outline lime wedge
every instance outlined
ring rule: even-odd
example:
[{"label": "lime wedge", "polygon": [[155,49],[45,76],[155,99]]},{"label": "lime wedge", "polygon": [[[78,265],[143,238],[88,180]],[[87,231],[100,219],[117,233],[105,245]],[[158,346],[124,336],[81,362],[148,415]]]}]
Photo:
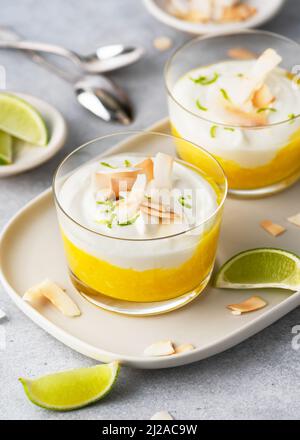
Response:
[{"label": "lime wedge", "polygon": [[262,248],[244,251],[233,257],[222,266],[215,278],[215,286],[219,288],[238,289],[269,288],[279,288],[291,290],[296,290],[300,289],[300,257],[290,252],[278,249],[268,248]]},{"label": "lime wedge", "polygon": [[23,385],[26,394],[33,403],[44,408],[59,411],[67,411],[81,408],[97,401],[104,397],[112,388],[116,380],[119,369],[119,365],[117,361],[112,363],[99,365],[87,368],[83,368],[47,375],[34,380],[22,378],[19,379]]},{"label": "lime wedge", "polygon": [[42,146],[46,145],[48,136],[45,122],[39,113],[29,104],[22,99],[16,96],[3,93],[0,93],[0,129],[15,137],[30,143]]},{"label": "lime wedge", "polygon": [[0,130],[0,165],[7,165],[12,163],[12,139],[10,135]]}]

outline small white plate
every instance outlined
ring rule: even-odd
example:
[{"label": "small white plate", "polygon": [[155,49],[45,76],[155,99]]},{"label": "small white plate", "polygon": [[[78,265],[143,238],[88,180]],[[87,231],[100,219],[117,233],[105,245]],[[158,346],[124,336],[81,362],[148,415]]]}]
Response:
[{"label": "small white plate", "polygon": [[198,23],[194,23],[184,20],[179,19],[168,13],[164,6],[167,0],[143,0],[150,13],[160,21],[176,29],[186,32],[199,35],[203,34],[214,33],[232,32],[244,29],[257,27],[270,20],[277,14],[283,6],[286,0],[248,0],[248,3],[252,6],[256,7],[258,12],[254,16],[247,20],[236,23],[224,23],[226,24],[208,23],[204,24]]},{"label": "small white plate", "polygon": [[65,142],[67,134],[67,128],[66,123],[61,113],[48,103],[38,98],[22,93],[9,92],[25,100],[41,113],[42,116],[46,123],[49,134],[49,140],[47,145],[42,147],[28,144],[20,142],[16,150],[14,161],[11,165],[0,165],[0,178],[15,175],[36,167],[47,161],[51,158],[61,149]]},{"label": "small white plate", "polygon": [[[219,290],[208,286],[203,294],[187,306],[164,315],[148,317],[131,317],[105,311],[87,302],[73,287],[68,275],[51,190],[51,188],[24,207],[7,225],[0,239],[0,279],[14,303],[31,319],[39,326],[66,345],[91,358],[105,362],[117,359],[130,366],[141,368],[162,368],[178,366],[191,363],[208,357],[232,347],[258,332],[300,305],[300,293],[266,289],[259,291]],[[222,232],[218,252],[218,264],[225,262],[228,258],[242,250],[258,247],[279,247],[299,254],[299,228],[288,224],[284,217],[294,214],[299,198],[300,183],[284,192],[266,199],[245,201],[230,199],[226,201]],[[77,303],[82,313],[81,317],[73,318],[66,317],[49,304],[34,307],[22,300],[22,295],[26,290],[48,277],[63,286]],[[152,358],[143,356],[143,350],[153,342],[169,339],[178,344],[191,343],[196,348],[192,351],[178,355]],[[254,294],[260,295],[268,302],[268,306],[258,311],[240,316],[233,316],[225,305],[239,302]],[[151,146],[145,145],[144,137],[135,136],[105,153],[114,153],[128,151],[153,153],[157,151],[168,151],[162,137],[161,143]],[[271,214],[273,220],[287,227],[288,231],[280,237],[275,238],[269,235],[259,226],[259,222]],[[164,120],[152,127],[151,131],[169,132],[168,120]]]}]

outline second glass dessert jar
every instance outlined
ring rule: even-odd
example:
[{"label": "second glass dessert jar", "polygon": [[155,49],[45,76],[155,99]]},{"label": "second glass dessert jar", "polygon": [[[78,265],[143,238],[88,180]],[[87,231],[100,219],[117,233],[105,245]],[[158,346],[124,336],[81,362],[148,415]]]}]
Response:
[{"label": "second glass dessert jar", "polygon": [[[173,134],[204,148],[218,160],[227,175],[230,194],[241,197],[256,197],[268,195],[284,189],[300,178],[300,94],[298,78],[293,68],[300,58],[300,45],[284,37],[264,31],[247,31],[237,33],[196,38],[179,49],[168,62],[165,69],[165,76],[168,98],[170,121]],[[265,72],[265,77],[261,77],[264,95],[259,97],[267,100],[251,109],[251,114],[241,113],[240,109],[234,108],[233,100],[238,101],[249,85],[253,85],[259,77],[251,77],[251,71],[253,75]],[[177,152],[183,160],[199,166],[196,146],[189,148],[186,143],[179,140],[177,144]],[[222,102],[232,107],[235,113],[233,120],[229,122],[220,111]],[[219,93],[218,103],[212,112],[213,96]],[[275,59],[274,69],[267,77],[268,65]],[[261,54],[265,55],[255,67],[256,60]],[[251,118],[243,123],[245,115]],[[279,61],[276,66],[276,56]]]}]

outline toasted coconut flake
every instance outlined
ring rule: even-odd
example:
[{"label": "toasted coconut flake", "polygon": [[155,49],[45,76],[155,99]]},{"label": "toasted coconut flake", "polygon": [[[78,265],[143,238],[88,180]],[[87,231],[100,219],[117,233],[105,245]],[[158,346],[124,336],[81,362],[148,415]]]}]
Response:
[{"label": "toasted coconut flake", "polygon": [[270,48],[265,50],[262,54],[257,60],[252,69],[250,76],[256,78],[257,82],[264,81],[268,74],[276,68],[282,61],[282,57],[273,49]]},{"label": "toasted coconut flake", "polygon": [[162,37],[158,37],[153,40],[153,45],[157,50],[161,51],[165,51],[171,48],[172,46],[172,42],[171,38],[164,36],[160,36]]},{"label": "toasted coconut flake", "polygon": [[160,219],[167,219],[171,220],[180,219],[181,217],[176,213],[172,211],[160,210],[156,209],[150,205],[151,206],[149,206],[142,204],[141,207],[141,211],[150,216],[156,217]]},{"label": "toasted coconut flake", "polygon": [[104,197],[110,198],[109,197],[112,192],[110,177],[109,176],[102,173],[93,173],[92,178],[92,187],[93,191],[97,194],[102,192],[103,196]]},{"label": "toasted coconut flake", "polygon": [[119,198],[120,192],[129,191],[131,191],[134,184],[136,180],[138,174],[138,170],[133,170],[129,171],[124,171],[116,173],[111,173],[111,182],[113,193],[114,193],[116,198]]},{"label": "toasted coconut flake", "polygon": [[251,112],[247,112],[240,108],[228,105],[227,105],[225,109],[229,118],[227,123],[244,126],[250,127],[259,126],[263,126],[267,125],[267,116],[263,113]]},{"label": "toasted coconut flake", "polygon": [[94,191],[102,193],[109,199],[113,194],[115,198],[119,198],[119,193],[122,191],[129,191],[131,190],[140,171],[132,167],[131,169],[124,169],[99,171],[94,174],[92,182]]},{"label": "toasted coconut flake", "polygon": [[257,90],[261,88],[265,81],[268,75],[281,63],[282,59],[274,49],[270,49],[265,50],[262,55],[258,58],[253,67],[249,73],[249,81],[245,85],[241,91],[240,96],[242,102],[247,102],[253,95]]},{"label": "toasted coconut flake", "polygon": [[149,200],[145,200],[142,205],[145,207],[149,207],[150,209],[154,209],[158,211],[167,212],[171,212],[171,211],[170,207],[164,204],[159,201],[160,202],[152,201],[151,199]]},{"label": "toasted coconut flake", "polygon": [[300,227],[300,213],[298,214],[297,214],[294,216],[289,217],[287,220],[291,223],[299,227]]},{"label": "toasted coconut flake", "polygon": [[266,84],[264,84],[259,90],[254,93],[252,100],[254,106],[259,109],[260,108],[264,108],[266,107],[273,102],[274,102],[275,98]]},{"label": "toasted coconut flake", "polygon": [[144,350],[144,355],[147,356],[166,356],[171,355],[175,353],[174,347],[171,341],[167,340],[163,341],[160,341],[153,344],[148,347]]},{"label": "toasted coconut flake", "polygon": [[135,203],[139,205],[144,201],[145,192],[147,183],[147,179],[145,174],[139,174],[136,179],[134,184],[128,197],[128,202],[131,203]]},{"label": "toasted coconut flake", "polygon": [[260,297],[256,296],[252,296],[246,300],[241,303],[228,305],[227,308],[233,312],[239,312],[240,314],[252,312],[263,308],[267,305],[267,302]]},{"label": "toasted coconut flake", "polygon": [[153,160],[150,158],[148,158],[143,161],[135,165],[135,169],[136,168],[146,175],[148,182],[149,182],[153,179],[154,173],[154,167]]},{"label": "toasted coconut flake", "polygon": [[227,7],[224,8],[223,16],[221,17],[220,22],[224,23],[238,21],[244,21],[256,14],[257,10],[257,9],[249,5],[245,4],[240,4],[236,5]]},{"label": "toasted coconut flake", "polygon": [[228,51],[228,56],[233,59],[242,60],[246,60],[255,59],[257,58],[257,54],[245,48],[237,47],[235,48],[233,48]]},{"label": "toasted coconut flake", "polygon": [[212,8],[213,6],[211,0],[170,0],[166,2],[167,10],[170,13],[181,19],[194,22],[199,22],[204,23],[208,22],[211,17],[212,13]]},{"label": "toasted coconut flake", "polygon": [[175,348],[175,353],[178,354],[186,352],[193,351],[195,347],[191,344],[184,344],[180,345],[176,347]]},{"label": "toasted coconut flake", "polygon": [[151,420],[173,420],[173,417],[166,411],[161,411],[156,413],[151,417],[150,421]]},{"label": "toasted coconut flake", "polygon": [[174,158],[169,155],[162,153],[157,153],[154,162],[154,187],[159,190],[164,189],[171,189],[172,185],[172,178],[173,166]]},{"label": "toasted coconut flake", "polygon": [[280,235],[284,233],[286,230],[283,226],[276,224],[269,220],[265,220],[260,223],[261,227],[267,231],[267,232],[275,237]]},{"label": "toasted coconut flake", "polygon": [[42,283],[27,290],[23,297],[24,300],[32,303],[44,297],[47,299],[66,316],[71,317],[79,316],[81,313],[78,307],[72,299],[68,295],[65,291],[56,284],[47,279],[42,282]]},{"label": "toasted coconut flake", "polygon": [[117,210],[116,212],[119,223],[123,224],[127,222],[131,219],[136,215],[137,215],[139,210],[140,210],[140,206],[144,200],[145,191],[147,183],[147,179],[145,174],[139,174],[136,179],[127,199],[119,201],[116,206]]}]

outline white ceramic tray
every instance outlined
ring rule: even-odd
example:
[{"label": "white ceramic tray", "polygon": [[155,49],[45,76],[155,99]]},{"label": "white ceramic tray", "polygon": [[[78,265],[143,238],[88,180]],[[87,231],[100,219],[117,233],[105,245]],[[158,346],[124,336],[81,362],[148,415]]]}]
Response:
[{"label": "white ceramic tray", "polygon": [[[102,361],[117,359],[130,366],[142,368],[162,368],[183,365],[209,357],[241,342],[269,325],[300,305],[300,292],[292,294],[284,291],[274,290],[256,292],[268,301],[268,306],[260,311],[241,316],[234,316],[224,307],[228,304],[238,302],[248,297],[253,292],[218,290],[208,287],[203,295],[189,305],[171,313],[154,317],[135,318],[119,315],[102,310],[85,301],[76,291],[69,280],[57,224],[51,190],[49,189],[24,207],[9,223],[2,234],[0,244],[1,280],[10,297],[22,311],[38,325],[62,342],[86,356]],[[299,210],[299,184],[284,192],[267,199],[242,201],[231,199],[227,199],[217,262],[220,264],[239,251],[260,246],[277,247],[300,253],[300,230],[295,226],[288,224],[285,219]],[[21,296],[28,288],[44,279],[47,276],[65,287],[78,304],[82,312],[82,316],[78,318],[66,318],[50,305],[38,310],[22,300]],[[150,344],[163,339],[170,339],[177,343],[192,343],[196,348],[192,352],[167,357],[151,358],[143,356],[143,350]],[[288,227],[288,232],[277,238],[273,238],[260,228],[259,223],[265,217]],[[113,148],[114,153],[124,150],[141,152],[145,146],[141,145],[140,138],[136,136],[128,142]],[[168,132],[168,121],[164,120],[152,127],[152,131]],[[165,146],[161,144],[153,146],[156,150],[161,150]]]}]

